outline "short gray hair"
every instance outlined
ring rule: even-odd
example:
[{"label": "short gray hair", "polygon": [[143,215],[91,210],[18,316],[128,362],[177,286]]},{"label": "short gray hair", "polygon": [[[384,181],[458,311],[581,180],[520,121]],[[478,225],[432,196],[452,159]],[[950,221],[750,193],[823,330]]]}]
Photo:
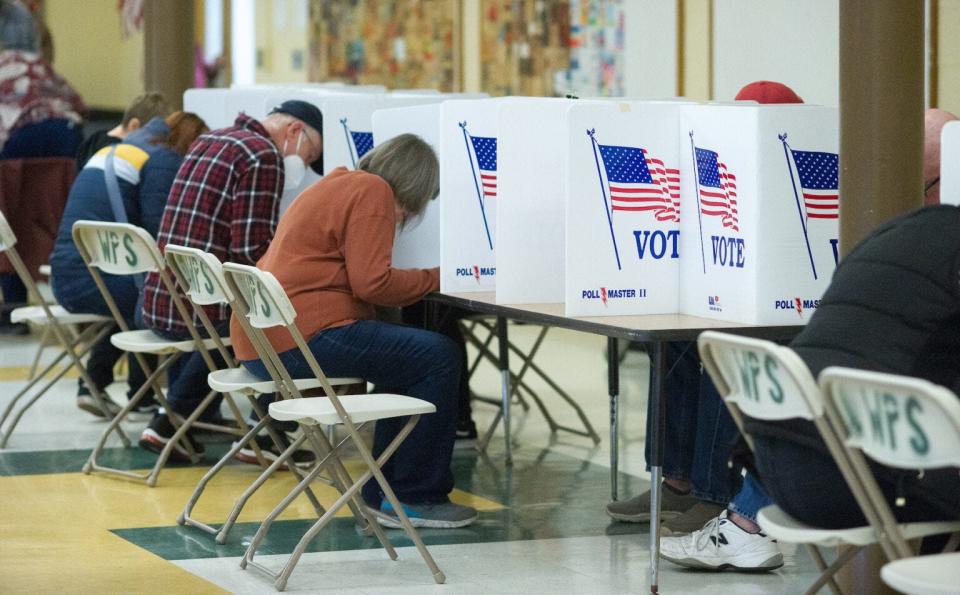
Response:
[{"label": "short gray hair", "polygon": [[406,213],[413,217],[421,217],[429,201],[435,199],[439,193],[439,165],[437,157],[432,147],[417,135],[407,133],[399,135],[377,146],[362,157],[356,168],[374,174],[384,179],[393,190],[395,201]]}]

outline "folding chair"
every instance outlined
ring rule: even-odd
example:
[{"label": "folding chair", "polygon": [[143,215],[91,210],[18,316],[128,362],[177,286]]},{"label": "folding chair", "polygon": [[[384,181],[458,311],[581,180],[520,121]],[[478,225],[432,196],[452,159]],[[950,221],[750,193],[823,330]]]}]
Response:
[{"label": "folding chair", "polygon": [[[283,383],[262,380],[238,365],[231,353],[223,352],[222,356],[229,367],[209,373],[208,380],[211,388],[221,393],[239,393],[247,396],[252,407],[260,419],[243,438],[236,441],[230,450],[202,477],[177,520],[180,525],[189,525],[215,535],[218,543],[223,544],[247,501],[272,474],[286,463],[295,451],[283,452],[288,449],[277,430],[268,423],[269,419],[261,409],[256,399],[258,394],[278,392],[285,398]],[[222,265],[214,255],[193,248],[169,244],[165,248],[165,260],[188,299],[195,305],[194,309],[208,333],[215,334],[213,326],[201,306],[228,303],[232,304],[236,301],[223,279]],[[219,529],[191,517],[192,512],[206,486],[234,457],[247,444],[251,445],[265,470],[238,499],[226,520]],[[265,428],[282,456],[268,465],[261,455],[254,437]],[[321,384],[315,377],[294,381],[300,390],[320,388]],[[330,384],[339,387],[355,385],[364,381],[357,378],[330,378]],[[324,509],[311,490],[307,490],[307,495],[319,515],[323,515]],[[286,466],[301,479],[306,474],[291,462]],[[238,316],[241,327],[248,328],[246,317]]]},{"label": "folding chair", "polygon": [[955,595],[960,585],[960,552],[920,556],[889,562],[881,568],[881,576],[884,582],[895,589],[908,595]]},{"label": "folding chair", "polygon": [[[111,415],[104,397],[90,378],[81,360],[97,342],[107,335],[112,325],[112,318],[100,315],[68,312],[59,305],[49,305],[42,297],[33,278],[15,247],[17,239],[4,216],[0,212],[0,252],[7,256],[15,271],[28,290],[28,296],[39,305],[16,308],[11,313],[12,323],[31,322],[43,326],[52,333],[61,349],[53,361],[38,374],[32,373],[29,381],[8,403],[0,419],[0,448],[5,448],[13,431],[26,411],[61,378],[71,369],[76,369],[90,389],[92,395],[105,416]],[[69,365],[62,367],[16,411],[16,405],[65,359],[69,357]],[[75,324],[88,324],[87,328],[78,334],[71,332],[68,327]],[[120,432],[124,445],[130,445],[127,437]]]},{"label": "folding chair", "polygon": [[[752,437],[744,430],[744,416],[769,421],[780,421],[799,418],[813,422],[871,526],[837,530],[815,528],[797,521],[777,506],[766,507],[759,512],[758,522],[767,534],[779,541],[805,544],[822,574],[805,593],[814,594],[827,583],[834,593],[841,593],[833,578],[834,574],[865,546],[883,542],[872,525],[877,516],[874,509],[855,487],[858,480],[837,435],[825,415],[824,400],[816,383],[805,364],[794,351],[771,342],[711,331],[699,335],[698,347],[703,364],[723,398],[735,422],[750,446],[754,447]],[[828,567],[816,547],[844,545],[855,546],[844,552]],[[902,526],[903,532],[913,538],[941,532],[931,530],[927,523]]]},{"label": "folding chair", "polygon": [[[155,486],[159,475],[176,443],[180,442],[192,460],[199,458],[185,433],[192,426],[243,436],[247,431],[242,415],[229,393],[224,395],[224,400],[240,425],[239,429],[196,421],[216,396],[216,391],[209,392],[193,413],[184,420],[174,413],[167,402],[159,383],[159,378],[182,356],[198,350],[211,372],[217,369],[209,351],[215,349],[225,352],[225,340],[213,333],[207,338],[202,338],[194,325],[192,316],[176,291],[174,283],[166,272],[163,259],[153,238],[142,228],[123,223],[80,220],[74,223],[72,230],[74,241],[81,255],[121,331],[110,336],[111,343],[118,348],[132,353],[147,376],[146,382],[112,420],[83,467],[84,473],[99,471],[146,481],[148,486]],[[176,430],[161,452],[153,468],[146,474],[102,466],[96,460],[103,450],[110,432],[120,429],[120,424],[151,387]],[[101,276],[101,272],[117,275],[138,275],[149,272],[156,272],[172,300],[175,309],[186,325],[191,338],[183,341],[168,340],[149,330],[130,330]],[[142,354],[154,354],[165,357],[155,370],[151,370]]]},{"label": "folding chair", "polygon": [[[250,565],[273,577],[277,590],[284,590],[289,577],[310,542],[345,503],[354,502],[363,518],[367,519],[391,559],[397,559],[396,551],[372,517],[380,514],[362,504],[358,490],[373,477],[397,514],[402,528],[413,542],[437,583],[444,583],[445,577],[430,554],[380,469],[414,427],[421,415],[436,411],[432,404],[415,398],[392,394],[374,394],[338,396],[295,325],[296,311],[279,282],[270,273],[248,266],[226,263],[222,266],[226,281],[238,304],[237,316],[245,316],[249,321],[252,342],[263,362],[268,362],[288,392],[295,397],[303,396],[263,332],[264,328],[285,327],[323,388],[326,397],[296,398],[274,402],[269,407],[271,417],[284,421],[298,421],[306,435],[314,437],[316,443],[323,439],[323,433],[315,429],[317,425],[342,425],[347,435],[339,444],[326,449],[317,465],[279,504],[262,523],[250,544],[241,562],[241,569]],[[303,536],[280,572],[276,573],[253,561],[257,549],[275,519],[330,464],[334,477],[340,475],[346,480],[337,487],[342,494]],[[358,431],[365,423],[382,419],[408,416],[409,420],[376,461]],[[356,448],[366,468],[357,481],[352,481],[340,459],[341,448],[348,444]]]},{"label": "folding chair", "polygon": [[[858,499],[868,500],[876,511],[871,521],[890,561],[915,555],[907,541],[921,535],[960,532],[960,521],[901,524],[897,522],[868,464],[867,459],[891,468],[922,471],[947,467],[960,468],[960,399],[952,391],[922,379],[876,372],[830,366],[820,374],[820,385],[826,398],[826,416],[837,432],[858,482],[850,488],[860,492]],[[947,549],[955,549],[960,539],[959,533],[948,542]],[[960,591],[960,582],[953,585]]]}]

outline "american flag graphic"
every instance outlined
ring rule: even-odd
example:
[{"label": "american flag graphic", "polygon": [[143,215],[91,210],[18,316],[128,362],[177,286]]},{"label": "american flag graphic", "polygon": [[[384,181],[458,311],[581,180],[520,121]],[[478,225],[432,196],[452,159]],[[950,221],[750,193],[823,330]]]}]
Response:
[{"label": "american flag graphic", "polygon": [[373,148],[373,136],[372,132],[359,132],[350,130],[350,135],[352,139],[356,153],[358,159],[362,157]]},{"label": "american flag graphic", "polygon": [[838,154],[825,152],[791,150],[790,148],[795,163],[801,188],[805,213],[808,219],[837,219],[839,211],[838,174]]},{"label": "american flag graphic", "polygon": [[727,169],[726,165],[718,159],[718,154],[714,151],[695,147],[700,208],[703,215],[720,217],[723,226],[739,231],[738,205],[736,181],[735,175]]},{"label": "american flag graphic", "polygon": [[470,139],[477,158],[477,164],[479,171],[480,181],[484,198],[495,198],[497,194],[497,139],[494,137],[480,137],[471,135]]},{"label": "american flag graphic", "polygon": [[679,170],[666,167],[662,160],[652,157],[642,148],[598,144],[603,163],[610,195],[610,207],[612,211],[651,211],[658,221],[679,222]]}]

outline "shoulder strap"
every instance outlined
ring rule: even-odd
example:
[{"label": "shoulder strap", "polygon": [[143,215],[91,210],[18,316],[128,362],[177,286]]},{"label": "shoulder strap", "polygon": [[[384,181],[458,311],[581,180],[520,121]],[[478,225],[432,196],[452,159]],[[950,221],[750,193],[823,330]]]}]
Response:
[{"label": "shoulder strap", "polygon": [[104,174],[105,182],[108,196],[115,221],[121,223],[127,223],[129,222],[123,202],[114,167],[114,156],[117,146],[115,143],[110,149],[105,159]]},{"label": "shoulder strap", "polygon": [[[127,223],[129,222],[122,198],[114,167],[114,155],[118,144],[114,144],[106,156],[104,168],[104,175],[106,188],[109,200],[115,221],[119,223]],[[138,291],[142,291],[145,279],[145,275],[141,273],[133,276]]]}]

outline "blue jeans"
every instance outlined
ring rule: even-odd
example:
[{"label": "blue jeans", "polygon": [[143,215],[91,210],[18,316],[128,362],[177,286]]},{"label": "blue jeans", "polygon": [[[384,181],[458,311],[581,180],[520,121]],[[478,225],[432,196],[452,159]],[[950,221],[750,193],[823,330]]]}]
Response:
[{"label": "blue jeans", "polygon": [[[166,399],[172,410],[183,417],[187,417],[192,414],[211,390],[206,379],[210,372],[199,350],[182,355],[167,371],[169,388]],[[218,395],[198,418],[202,421],[209,422],[218,420],[222,396]],[[155,333],[169,340],[178,341],[188,340],[192,338],[189,331],[175,332],[152,329]],[[229,321],[217,321],[212,321],[216,333],[222,337],[229,336]],[[218,350],[213,349],[208,352],[218,370],[224,368],[226,364]],[[206,329],[201,326],[196,329],[202,338],[207,336]]]},{"label": "blue jeans", "polygon": [[[454,442],[457,407],[457,389],[461,372],[461,354],[453,341],[435,332],[370,320],[363,320],[345,326],[324,330],[309,339],[308,346],[326,374],[332,377],[360,377],[375,384],[376,391],[407,395],[427,401],[436,406],[436,412],[424,415],[383,468],[384,474],[400,501],[410,504],[444,503],[455,484],[450,466]],[[377,421],[372,455],[378,457],[404,426],[407,418],[393,418]],[[280,358],[293,377],[309,377],[313,375],[300,351],[295,348],[280,354]],[[372,507],[379,507],[383,495],[376,481],[369,481],[363,488],[363,499]],[[267,371],[259,359],[243,363],[255,375],[268,379]]]},{"label": "blue jeans", "polygon": [[728,506],[729,510],[749,519],[756,522],[757,518],[757,514],[760,509],[772,504],[772,501],[762,486],[752,474],[748,472],[745,477],[740,489]]},{"label": "blue jeans", "polygon": [[[107,316],[113,316],[102,295],[90,275],[84,270],[82,275],[64,275],[54,267],[51,279],[51,287],[56,301],[68,311],[74,313],[89,313]],[[113,368],[119,358],[123,356],[123,351],[113,346],[109,334],[91,348],[85,369],[98,390],[103,390],[114,381]],[[140,293],[132,277],[101,273],[101,277],[129,327],[134,328],[135,311]],[[128,396],[132,397],[142,386],[146,380],[146,376],[133,354],[128,354],[127,358],[129,374],[128,379]],[[149,365],[156,367],[156,356],[145,356]],[[85,385],[82,376],[78,381],[79,390],[83,392]],[[118,332],[120,328],[114,325],[112,332]]]},{"label": "blue jeans", "polygon": [[[672,342],[667,345],[666,364],[668,372],[664,382],[666,398],[663,474],[666,478],[690,481],[692,494],[699,499],[724,505],[728,504],[740,486],[740,468],[728,466],[733,443],[738,431],[717,390],[707,374],[702,371],[695,342]],[[652,437],[652,417],[647,409],[647,437]],[[648,439],[645,452],[649,469],[650,447]]]}]

